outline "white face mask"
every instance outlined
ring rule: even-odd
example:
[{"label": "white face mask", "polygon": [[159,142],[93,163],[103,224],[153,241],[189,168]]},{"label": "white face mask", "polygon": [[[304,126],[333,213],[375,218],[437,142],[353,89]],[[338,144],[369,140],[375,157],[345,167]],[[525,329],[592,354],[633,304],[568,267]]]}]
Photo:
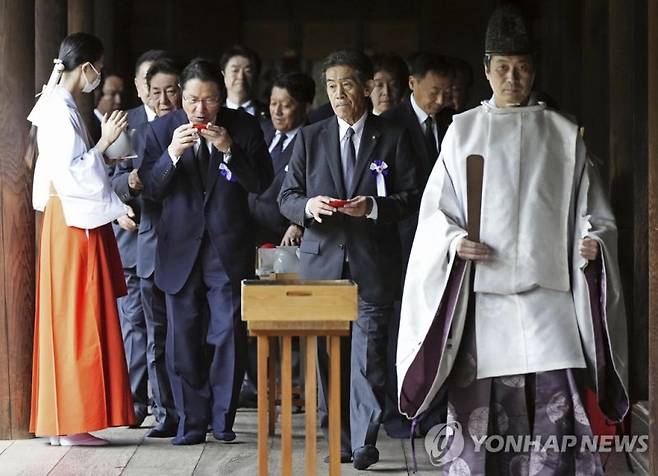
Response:
[{"label": "white face mask", "polygon": [[85,82],[85,84],[82,89],[82,93],[90,93],[99,86],[101,80],[101,76],[99,72],[95,68],[90,62],[89,64],[93,70],[97,75],[95,79],[90,83],[87,78],[86,73],[85,75],[83,71],[83,75]]}]

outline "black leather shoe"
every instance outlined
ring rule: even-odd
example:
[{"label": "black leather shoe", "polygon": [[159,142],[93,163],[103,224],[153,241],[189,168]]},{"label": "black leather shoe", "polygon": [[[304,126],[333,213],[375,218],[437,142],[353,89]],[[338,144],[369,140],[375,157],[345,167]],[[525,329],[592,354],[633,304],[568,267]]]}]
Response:
[{"label": "black leather shoe", "polygon": [[[341,449],[340,458],[340,462],[343,464],[352,462],[352,456],[350,451],[345,449]],[[324,462],[328,464],[329,462],[329,456],[324,457]]]},{"label": "black leather shoe", "polygon": [[177,432],[177,424],[166,424],[158,424],[147,432],[144,437],[153,438],[171,438],[176,436]]},{"label": "black leather shoe", "polygon": [[361,447],[354,450],[353,457],[353,463],[354,467],[358,470],[364,470],[373,464],[379,461],[379,452],[375,446],[371,445],[366,445]]},{"label": "black leather shoe", "polygon": [[193,445],[198,444],[205,443],[206,439],[205,433],[197,431],[192,431],[182,436],[178,436],[172,439],[171,443],[174,445]]},{"label": "black leather shoe", "polygon": [[218,433],[213,432],[213,437],[217,440],[221,442],[230,442],[235,440],[236,439],[236,435],[233,431],[230,431],[226,432],[216,432]]},{"label": "black leather shoe", "polygon": [[135,411],[135,422],[134,424],[129,426],[129,428],[133,429],[140,428],[143,422],[147,416],[147,414],[146,410],[142,411]]}]

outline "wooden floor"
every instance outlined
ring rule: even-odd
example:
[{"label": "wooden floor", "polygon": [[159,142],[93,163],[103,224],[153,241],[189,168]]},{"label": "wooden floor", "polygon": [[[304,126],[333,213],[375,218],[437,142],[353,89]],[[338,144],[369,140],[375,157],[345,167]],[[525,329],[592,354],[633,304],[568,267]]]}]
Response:
[{"label": "wooden floor", "polygon": [[[107,475],[138,476],[216,476],[220,475],[257,476],[256,412],[247,410],[238,412],[235,428],[238,438],[234,443],[219,443],[210,436],[205,444],[185,447],[173,447],[167,439],[144,439],[146,429],[110,429],[95,434],[110,439],[112,446],[98,448],[70,447],[51,447],[44,438],[14,441],[0,440],[0,475],[5,476],[73,476],[82,475],[103,476]],[[390,439],[382,430],[378,443],[381,459],[367,471],[357,471],[349,464],[342,465],[343,475],[384,474],[394,476],[413,474],[409,440]],[[303,436],[303,415],[294,415],[295,436],[293,462],[293,475],[298,476],[304,473]],[[431,466],[423,445],[423,440],[419,438],[416,442],[419,476],[437,474],[437,468]],[[631,472],[627,469],[622,455],[613,455],[608,464],[607,474],[617,476],[631,476]],[[270,474],[279,474],[279,442],[276,438],[272,441],[270,455]],[[326,443],[321,440],[319,444],[318,465],[318,476],[327,474],[329,466],[322,462],[326,453]]]}]

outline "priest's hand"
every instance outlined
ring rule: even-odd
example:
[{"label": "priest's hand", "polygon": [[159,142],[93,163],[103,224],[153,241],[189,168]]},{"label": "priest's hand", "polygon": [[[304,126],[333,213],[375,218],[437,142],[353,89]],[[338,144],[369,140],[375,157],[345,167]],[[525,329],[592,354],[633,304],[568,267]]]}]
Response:
[{"label": "priest's hand", "polygon": [[138,227],[137,223],[132,219],[135,218],[135,214],[131,207],[128,207],[128,213],[118,218],[117,221],[120,227],[125,230],[132,232],[137,231]]},{"label": "priest's hand", "polygon": [[581,256],[589,261],[592,261],[597,259],[599,251],[599,245],[597,241],[590,238],[585,238],[580,241],[579,250]]},{"label": "priest's hand", "polygon": [[105,113],[101,121],[101,138],[95,148],[102,154],[104,154],[107,148],[118,139],[119,135],[128,127],[127,115],[124,111],[116,110],[109,114]]},{"label": "priest's hand", "polygon": [[295,224],[291,224],[286,231],[281,241],[280,246],[297,246],[300,244],[303,233],[303,228]]},{"label": "priest's hand", "polygon": [[488,246],[482,243],[472,241],[462,237],[457,244],[456,251],[459,257],[466,260],[481,261],[486,261],[490,258],[491,252],[491,248]]}]

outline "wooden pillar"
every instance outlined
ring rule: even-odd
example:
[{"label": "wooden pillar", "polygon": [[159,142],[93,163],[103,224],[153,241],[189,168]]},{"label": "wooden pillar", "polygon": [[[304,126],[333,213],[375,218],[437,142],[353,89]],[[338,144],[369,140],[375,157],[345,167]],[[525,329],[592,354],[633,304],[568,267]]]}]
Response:
[{"label": "wooden pillar", "polygon": [[[94,4],[93,0],[68,0],[68,33],[84,32],[93,34]],[[93,112],[95,106],[94,101],[95,94],[82,94],[76,100],[78,104],[79,110],[87,126],[88,131],[92,130],[93,121],[95,120]]]},{"label": "wooden pillar", "polygon": [[648,124],[648,205],[649,251],[649,303],[648,308],[649,390],[649,407],[650,429],[650,461],[650,474],[658,474],[658,442],[656,436],[658,432],[658,238],[656,234],[658,230],[658,0],[648,0],[648,36],[647,40],[648,50],[648,98],[647,102]]},{"label": "wooden pillar", "polygon": [[[67,0],[35,0],[35,92],[40,91],[49,78],[53,68],[53,60],[58,56],[59,45],[67,33]],[[42,220],[42,213],[36,211],[35,224],[36,249],[38,250]]]},{"label": "wooden pillar", "polygon": [[52,60],[57,57],[59,45],[67,33],[67,4],[66,0],[35,0],[35,90],[38,92],[47,81],[52,71],[53,65]]},{"label": "wooden pillar", "polygon": [[634,150],[635,134],[638,116],[633,113],[635,105],[633,99],[636,94],[636,61],[644,61],[644,58],[637,58],[634,38],[634,4],[620,0],[609,0],[609,10],[609,134],[608,182],[612,207],[616,218],[619,235],[618,255],[629,326],[629,335],[635,351],[630,353],[631,398],[638,399],[637,391],[641,389],[646,381],[646,331],[646,321],[643,315],[634,312],[634,291],[633,287],[634,267],[634,223],[636,218],[634,195],[634,169],[644,163]]},{"label": "wooden pillar", "polygon": [[94,2],[89,0],[68,0],[68,33],[82,32],[93,33],[93,11]]},{"label": "wooden pillar", "polygon": [[28,437],[30,410],[32,347],[34,316],[34,215],[31,204],[31,176],[23,155],[27,147],[28,125],[26,118],[34,102],[34,0],[0,0],[0,42],[3,46],[0,50],[0,117],[0,439],[12,439]]}]

